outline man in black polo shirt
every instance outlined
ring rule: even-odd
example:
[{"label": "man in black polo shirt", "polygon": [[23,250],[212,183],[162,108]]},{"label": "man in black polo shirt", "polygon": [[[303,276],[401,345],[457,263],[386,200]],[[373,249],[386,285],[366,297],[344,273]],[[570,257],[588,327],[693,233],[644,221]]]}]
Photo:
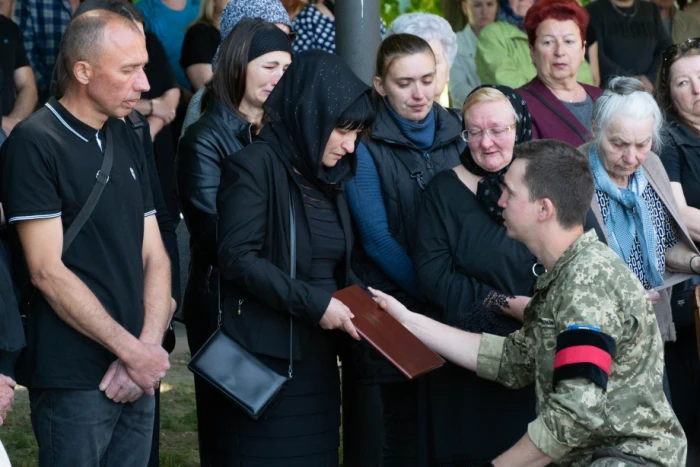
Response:
[{"label": "man in black polo shirt", "polygon": [[8,136],[17,123],[31,114],[36,106],[38,97],[34,74],[27,57],[21,32],[18,26],[10,19],[0,14],[0,72],[3,85],[0,89],[0,104],[2,108],[2,129]]},{"label": "man in black polo shirt", "polygon": [[[75,18],[68,27],[60,46],[69,81],[61,101],[52,98],[44,107],[17,126],[1,150],[1,199],[9,222],[16,227],[33,283],[41,293],[34,294],[29,315],[26,382],[30,389],[32,424],[39,445],[40,466],[146,466],[149,455],[153,422],[153,391],[169,367],[167,354],[160,345],[170,317],[170,266],[156,223],[143,150],[137,136],[118,119],[128,115],[143,91],[150,89],[143,70],[147,60],[144,36],[133,22],[110,12],[98,9]],[[63,234],[86,201],[102,163],[107,128],[113,141],[114,161],[111,176],[94,211],[65,254],[61,257]]]}]

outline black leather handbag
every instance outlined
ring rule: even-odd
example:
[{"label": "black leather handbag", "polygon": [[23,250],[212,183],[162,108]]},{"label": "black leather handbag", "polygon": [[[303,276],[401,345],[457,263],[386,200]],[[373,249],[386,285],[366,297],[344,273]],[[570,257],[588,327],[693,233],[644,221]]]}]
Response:
[{"label": "black leather handbag", "polygon": [[[217,329],[191,360],[188,365],[188,369],[201,377],[224,394],[253,419],[258,420],[284,389],[293,376],[292,353],[292,340],[293,324],[290,316],[290,355],[288,375],[283,376],[269,368],[254,355],[226,334],[221,327],[222,315],[219,289],[219,304]],[[294,209],[290,193],[290,276],[296,279],[296,230]]]}]

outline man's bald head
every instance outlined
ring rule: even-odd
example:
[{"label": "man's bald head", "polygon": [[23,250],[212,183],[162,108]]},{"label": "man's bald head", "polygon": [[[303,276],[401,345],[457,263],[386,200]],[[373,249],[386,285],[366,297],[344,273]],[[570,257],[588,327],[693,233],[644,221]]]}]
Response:
[{"label": "man's bald head", "polygon": [[98,69],[106,42],[105,38],[108,30],[126,28],[140,35],[141,33],[135,23],[122,16],[106,10],[92,10],[72,19],[68,25],[61,41],[60,54],[69,81],[74,80],[74,68],[77,62],[85,62]]}]

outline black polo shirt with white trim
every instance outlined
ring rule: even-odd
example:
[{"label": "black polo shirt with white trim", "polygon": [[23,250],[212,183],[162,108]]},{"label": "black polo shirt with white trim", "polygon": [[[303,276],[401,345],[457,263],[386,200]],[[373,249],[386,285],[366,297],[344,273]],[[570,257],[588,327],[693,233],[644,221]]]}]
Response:
[{"label": "black polo shirt with white trim", "polygon": [[[155,214],[143,148],[135,133],[122,120],[111,118],[105,123],[113,139],[114,161],[110,177],[95,209],[63,257],[63,263],[84,282],[112,317],[135,337],[141,333],[144,319],[143,295],[144,283],[142,253],[145,217]],[[89,196],[102,163],[104,131],[90,127],[73,116],[56,99],[52,98],[44,107],[16,126],[0,153],[0,194],[6,217],[11,224],[31,220],[61,217],[64,232],[72,222]],[[27,361],[28,386],[36,388],[96,389],[109,366],[116,357],[97,343],[75,330],[59,318],[38,290],[33,296],[29,315]]]}]

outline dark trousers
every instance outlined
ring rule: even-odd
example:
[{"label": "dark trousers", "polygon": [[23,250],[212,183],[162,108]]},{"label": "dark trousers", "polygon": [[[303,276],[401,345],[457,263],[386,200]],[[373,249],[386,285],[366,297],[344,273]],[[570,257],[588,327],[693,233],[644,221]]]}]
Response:
[{"label": "dark trousers", "polygon": [[381,397],[378,385],[366,385],[357,383],[357,375],[351,364],[342,364],[342,409],[343,445],[343,467],[378,467],[382,466],[383,431],[383,413]]},{"label": "dark trousers", "polygon": [[427,436],[425,432],[426,416],[424,409],[425,405],[425,390],[424,381],[419,380],[400,383],[383,384],[380,389],[384,416],[384,432],[383,467],[428,467]]},{"label": "dark trousers", "polygon": [[152,438],[154,409],[154,397],[144,395],[134,403],[120,404],[112,402],[100,390],[44,389],[30,389],[31,419],[34,432],[39,448],[39,467],[145,467],[149,459]]},{"label": "dark trousers", "polygon": [[700,466],[700,399],[698,395],[700,391],[700,362],[698,358],[697,343],[694,326],[677,327],[677,342],[670,342],[665,344],[665,360],[670,389],[672,407],[684,430],[688,441],[688,456],[687,465],[691,467]]}]

